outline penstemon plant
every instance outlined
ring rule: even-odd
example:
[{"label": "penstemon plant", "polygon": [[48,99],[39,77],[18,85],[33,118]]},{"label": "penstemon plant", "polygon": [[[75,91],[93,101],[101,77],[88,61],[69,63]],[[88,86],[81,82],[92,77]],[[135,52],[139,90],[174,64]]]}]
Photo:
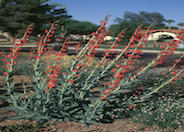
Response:
[{"label": "penstemon plant", "polygon": [[[46,70],[42,69],[42,65],[46,65],[42,57],[46,55],[54,55],[51,53],[47,52],[47,42],[50,42],[51,37],[53,37],[58,21],[56,21],[50,25],[50,29],[45,31],[45,35],[41,37],[40,41],[38,43],[38,47],[33,64],[34,69],[33,76],[34,82],[32,95],[28,97],[27,89],[24,89],[25,98],[19,93],[14,90],[14,85],[11,79],[14,61],[17,56],[17,52],[23,43],[22,41],[30,36],[26,34],[32,32],[32,27],[29,26],[24,36],[18,45],[16,40],[15,46],[7,59],[9,59],[6,64],[7,69],[4,73],[6,76],[6,82],[7,94],[10,96],[0,96],[7,99],[13,105],[7,107],[7,109],[16,112],[16,116],[7,119],[27,119],[31,121],[36,121],[39,125],[50,121],[60,122],[63,121],[69,121],[80,122],[86,125],[93,123],[104,122],[112,122],[114,119],[114,115],[116,115],[117,109],[130,109],[136,106],[136,104],[149,100],[149,98],[167,85],[176,81],[179,77],[184,76],[184,66],[180,66],[177,70],[176,64],[182,60],[183,56],[176,61],[168,70],[164,75],[168,75],[167,80],[163,79],[160,85],[155,85],[151,87],[147,87],[141,86],[137,88],[132,87],[134,84],[139,83],[140,78],[151,68],[159,64],[163,63],[163,61],[177,49],[177,45],[180,41],[173,41],[165,44],[165,46],[161,48],[159,55],[148,64],[148,65],[140,67],[135,66],[137,59],[141,58],[142,48],[143,43],[145,43],[149,32],[150,27],[148,27],[144,36],[139,31],[141,30],[141,26],[138,27],[131,38],[129,42],[115,57],[116,58],[110,60],[108,57],[114,52],[111,49],[116,49],[126,34],[124,30],[120,32],[114,42],[110,42],[110,49],[104,50],[104,55],[96,64],[92,69],[89,66],[93,57],[100,45],[98,44],[103,44],[103,40],[107,33],[106,26],[109,17],[106,17],[97,31],[91,34],[92,36],[88,43],[83,47],[71,62],[69,67],[62,70],[62,62],[63,56],[62,52],[64,49],[66,43],[69,44],[68,39],[66,39],[60,51],[54,53],[55,57],[48,62]],[[99,89],[100,93],[95,93],[93,89]],[[141,94],[136,91],[141,89],[142,90]],[[76,46],[77,52],[80,46]]]}]

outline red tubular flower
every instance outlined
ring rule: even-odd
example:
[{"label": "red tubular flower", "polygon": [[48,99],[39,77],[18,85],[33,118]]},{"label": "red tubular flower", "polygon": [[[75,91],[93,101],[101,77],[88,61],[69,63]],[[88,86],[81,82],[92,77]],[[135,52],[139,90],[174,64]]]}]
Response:
[{"label": "red tubular flower", "polygon": [[19,47],[15,50],[18,51],[22,50],[21,49],[21,47]]},{"label": "red tubular flower", "polygon": [[102,100],[105,100],[107,97],[108,96],[104,96],[99,98]]},{"label": "red tubular flower", "polygon": [[76,72],[79,70],[75,69],[72,71]]},{"label": "red tubular flower", "polygon": [[181,76],[184,77],[184,73],[182,73]]},{"label": "red tubular flower", "polygon": [[91,47],[92,49],[96,47],[94,45],[90,45],[90,49]]},{"label": "red tubular flower", "polygon": [[73,75],[76,77],[77,77],[81,76],[78,74]]},{"label": "red tubular flower", "polygon": [[111,94],[107,91],[103,92],[109,96]]},{"label": "red tubular flower", "polygon": [[52,66],[50,66],[47,68],[52,69]]},{"label": "red tubular flower", "polygon": [[47,39],[47,42],[51,42],[51,39]]},{"label": "red tubular flower", "polygon": [[44,91],[47,93],[50,91],[47,89]]},{"label": "red tubular flower", "polygon": [[176,72],[174,71],[170,74],[175,75],[176,75]]},{"label": "red tubular flower", "polygon": [[178,77],[174,77],[174,80],[178,80]]},{"label": "red tubular flower", "polygon": [[64,57],[59,57],[55,59],[57,61],[62,59]]},{"label": "red tubular flower", "polygon": [[9,66],[5,66],[6,69],[9,69],[11,67]]},{"label": "red tubular flower", "polygon": [[130,108],[131,109],[136,106],[135,104],[128,107]]},{"label": "red tubular flower", "polygon": [[121,73],[126,73],[127,71],[126,70],[122,70]]},{"label": "red tubular flower", "polygon": [[11,53],[7,55],[6,58],[10,58],[12,56]]},{"label": "red tubular flower", "polygon": [[168,83],[171,83],[170,79],[169,81],[168,79]]},{"label": "red tubular flower", "polygon": [[54,83],[55,83],[55,81],[51,79],[47,82],[51,84]]},{"label": "red tubular flower", "polygon": [[69,79],[68,82],[71,83],[75,80]]},{"label": "red tubular flower", "polygon": [[8,61],[5,63],[8,65],[12,64]]},{"label": "red tubular flower", "polygon": [[133,48],[137,45],[133,44],[135,45],[131,45],[128,47]]},{"label": "red tubular flower", "polygon": [[130,79],[134,79],[136,77],[131,76]]},{"label": "red tubular flower", "polygon": [[59,73],[60,72],[54,69],[53,72],[55,75],[56,73],[56,77]]},{"label": "red tubular flower", "polygon": [[98,52],[95,50],[93,50],[94,55],[96,53]]},{"label": "red tubular flower", "polygon": [[80,67],[84,64],[80,63],[76,65],[76,67]]},{"label": "red tubular flower", "polygon": [[9,72],[4,72],[4,75],[7,75],[8,73]]},{"label": "red tubular flower", "polygon": [[161,73],[162,76],[166,75],[164,74],[166,73]]},{"label": "red tubular flower", "polygon": [[47,85],[49,88],[53,88],[55,85],[56,84],[50,83]]},{"label": "red tubular flower", "polygon": [[103,42],[103,40],[101,40],[98,42],[102,44]]},{"label": "red tubular flower", "polygon": [[111,91],[113,90],[109,88],[109,89],[106,90]]},{"label": "red tubular flower", "polygon": [[111,72],[115,72],[116,70],[117,69],[112,69]]},{"label": "red tubular flower", "polygon": [[92,32],[91,35],[94,36],[95,34],[95,32]]},{"label": "red tubular flower", "polygon": [[121,42],[121,38],[120,37],[117,41],[117,42]]},{"label": "red tubular flower", "polygon": [[106,83],[106,85],[111,85],[111,83]]}]

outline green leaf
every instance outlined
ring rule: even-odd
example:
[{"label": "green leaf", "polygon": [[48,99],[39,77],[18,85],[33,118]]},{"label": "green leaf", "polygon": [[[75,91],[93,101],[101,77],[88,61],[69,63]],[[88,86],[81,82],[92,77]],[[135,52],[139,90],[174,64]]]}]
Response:
[{"label": "green leaf", "polygon": [[61,100],[64,102],[65,101],[69,101],[74,99],[71,97],[65,97]]},{"label": "green leaf", "polygon": [[9,88],[13,88],[15,85],[15,83],[11,82],[13,83],[11,83]]},{"label": "green leaf", "polygon": [[26,119],[26,115],[17,115],[15,116],[11,116],[5,119],[6,120],[15,120]]},{"label": "green leaf", "polygon": [[69,112],[69,114],[72,114],[80,110],[82,108],[75,108],[75,109]]},{"label": "green leaf", "polygon": [[36,94],[36,98],[39,99],[41,99],[41,94]]}]

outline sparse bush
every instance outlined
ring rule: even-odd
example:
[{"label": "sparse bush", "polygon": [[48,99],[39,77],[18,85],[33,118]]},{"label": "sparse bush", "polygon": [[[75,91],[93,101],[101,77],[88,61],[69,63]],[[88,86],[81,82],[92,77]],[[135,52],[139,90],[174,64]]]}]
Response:
[{"label": "sparse bush", "polygon": [[178,100],[179,93],[176,92],[174,93],[167,94],[167,96],[163,96],[156,98],[153,99],[148,102],[140,104],[139,106],[135,108],[133,113],[134,113],[132,117],[135,121],[150,125],[157,125],[160,127],[165,128],[169,127],[174,129],[181,128],[179,129],[184,129],[184,111],[183,98],[179,98]]}]

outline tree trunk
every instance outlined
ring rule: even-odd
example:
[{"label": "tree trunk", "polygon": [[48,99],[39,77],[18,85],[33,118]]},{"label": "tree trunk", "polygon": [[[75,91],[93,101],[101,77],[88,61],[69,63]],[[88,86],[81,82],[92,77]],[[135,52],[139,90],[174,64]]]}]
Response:
[{"label": "tree trunk", "polygon": [[171,25],[169,25],[168,29],[171,29]]},{"label": "tree trunk", "polygon": [[169,23],[168,28],[169,29],[171,29],[171,23]]}]

